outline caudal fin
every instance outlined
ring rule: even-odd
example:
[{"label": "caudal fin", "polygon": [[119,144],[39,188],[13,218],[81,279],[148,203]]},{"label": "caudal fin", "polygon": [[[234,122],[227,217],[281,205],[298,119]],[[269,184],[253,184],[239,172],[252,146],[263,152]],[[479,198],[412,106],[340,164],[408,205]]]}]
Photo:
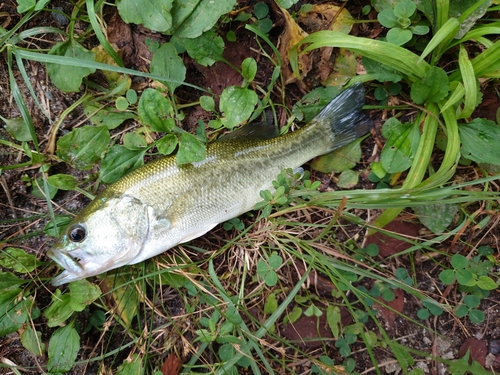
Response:
[{"label": "caudal fin", "polygon": [[342,92],[331,101],[312,121],[327,126],[332,133],[334,141],[330,150],[331,151],[344,145],[349,143],[367,133],[373,127],[373,123],[361,109],[365,101],[365,90],[363,84],[357,83]]}]

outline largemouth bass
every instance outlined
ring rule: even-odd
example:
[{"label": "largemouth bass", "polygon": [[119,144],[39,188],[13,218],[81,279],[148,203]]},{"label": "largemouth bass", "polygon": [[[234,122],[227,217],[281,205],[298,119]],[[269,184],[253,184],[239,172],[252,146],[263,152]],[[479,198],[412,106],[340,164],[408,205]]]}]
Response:
[{"label": "largemouth bass", "polygon": [[272,139],[259,139],[255,137],[229,137],[208,144],[206,160],[178,166],[174,156],[168,156],[149,163],[131,172],[106,188],[83,210],[78,214],[49,251],[47,255],[65,270],[51,281],[55,286],[96,275],[125,265],[134,264],[159,254],[175,246],[205,234],[215,226],[250,210],[261,200],[260,191],[272,188],[272,182],[284,168],[296,169],[313,158],[330,152],[367,133],[373,124],[361,110],[366,95],[362,84],[356,84],[333,99],[320,113],[301,129]]}]

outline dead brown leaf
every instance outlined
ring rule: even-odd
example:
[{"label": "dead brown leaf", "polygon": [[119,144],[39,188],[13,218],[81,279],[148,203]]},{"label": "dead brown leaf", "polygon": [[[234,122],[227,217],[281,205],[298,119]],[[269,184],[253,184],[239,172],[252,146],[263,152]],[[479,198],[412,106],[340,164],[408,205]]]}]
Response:
[{"label": "dead brown leaf", "polygon": [[175,353],[170,353],[169,355],[163,364],[161,370],[163,375],[178,375],[182,366],[182,362],[179,358]]}]

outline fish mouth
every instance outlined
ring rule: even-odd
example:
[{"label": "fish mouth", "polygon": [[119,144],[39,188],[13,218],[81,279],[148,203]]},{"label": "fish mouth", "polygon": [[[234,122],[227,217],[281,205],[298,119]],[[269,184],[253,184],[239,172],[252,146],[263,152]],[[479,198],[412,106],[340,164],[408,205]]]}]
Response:
[{"label": "fish mouth", "polygon": [[64,269],[62,273],[56,277],[51,281],[52,285],[57,286],[73,281],[81,279],[85,277],[85,270],[82,265],[78,263],[75,259],[68,254],[59,250],[50,249],[47,253],[47,256],[55,261],[60,267]]}]

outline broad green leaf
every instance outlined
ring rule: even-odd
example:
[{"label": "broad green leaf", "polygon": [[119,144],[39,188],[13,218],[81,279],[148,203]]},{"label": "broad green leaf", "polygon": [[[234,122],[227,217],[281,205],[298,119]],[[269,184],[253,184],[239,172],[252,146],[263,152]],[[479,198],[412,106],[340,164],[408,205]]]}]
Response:
[{"label": "broad green leaf", "polygon": [[464,302],[466,306],[470,308],[474,308],[478,306],[479,305],[481,301],[479,297],[475,295],[466,295],[464,298]]},{"label": "broad green leaf", "polygon": [[111,274],[105,278],[106,282],[112,287],[111,295],[116,305],[116,312],[128,328],[131,324],[139,309],[140,299],[135,283],[126,283],[131,280],[124,276],[120,276],[113,274]]},{"label": "broad green leaf", "polygon": [[399,18],[409,18],[414,14],[416,10],[416,6],[414,2],[411,0],[404,0],[394,6],[394,15]]},{"label": "broad green leaf", "polygon": [[[47,71],[52,83],[61,90],[67,92],[74,92],[79,91],[83,78],[95,72],[95,68],[79,67],[50,63],[46,63]],[[87,61],[94,61],[94,53],[87,50],[73,39],[65,42],[59,42],[49,51],[49,55],[55,55],[75,58]]]},{"label": "broad green leaf", "polygon": [[403,76],[400,72],[386,65],[371,59],[364,56],[363,55],[362,60],[363,64],[368,74],[378,81],[381,82],[392,82],[396,83],[402,80]]},{"label": "broad green leaf", "polygon": [[477,324],[482,323],[485,319],[485,313],[482,311],[476,309],[472,309],[471,311],[470,309],[468,316],[472,323]]},{"label": "broad green leaf", "polygon": [[388,42],[389,42],[398,46],[404,45],[406,43],[412,39],[413,35],[411,31],[407,29],[402,29],[398,27],[396,27],[389,30],[386,36]]},{"label": "broad green leaf", "polygon": [[141,95],[138,105],[139,120],[144,124],[149,126],[153,131],[162,132],[168,132],[172,131],[176,124],[172,121],[174,115],[172,106],[169,100],[162,95],[159,91],[148,87]]},{"label": "broad green leaf", "polygon": [[22,284],[27,282],[27,280],[23,280],[17,277],[17,276],[10,272],[0,272],[0,290],[6,290]]},{"label": "broad green leaf", "polygon": [[147,142],[145,138],[139,134],[134,132],[130,132],[132,133],[126,133],[123,138],[123,146],[129,149],[130,150],[139,150],[143,149],[147,146]]},{"label": "broad green leaf", "polygon": [[151,61],[150,68],[151,73],[164,77],[166,79],[161,81],[163,83],[167,86],[171,94],[173,94],[175,89],[184,82],[186,73],[186,68],[181,57],[179,56],[175,47],[172,43],[164,43],[156,50]]},{"label": "broad green leaf", "polygon": [[121,17],[126,23],[131,23],[140,24],[151,30],[165,33],[171,31],[173,24],[171,12],[173,4],[173,0],[119,0],[117,3],[117,7]]},{"label": "broad green leaf", "polygon": [[294,105],[292,110],[294,115],[298,120],[303,121],[309,121],[316,115],[335,97],[340,93],[340,89],[335,86],[329,86],[327,87],[320,87],[313,90],[305,95]]},{"label": "broad green leaf", "polygon": [[213,98],[213,97],[205,95],[204,95],[200,97],[200,105],[204,110],[209,111],[214,111],[215,109],[215,102]]},{"label": "broad green leaf", "polygon": [[172,14],[174,29],[173,34],[182,38],[196,38],[204,32],[210,30],[221,16],[231,11],[237,0],[218,0],[215,7],[213,0],[188,0],[182,1],[178,0],[173,3]]},{"label": "broad green leaf", "polygon": [[381,164],[385,171],[389,173],[395,173],[404,171],[411,166],[420,140],[420,132],[418,124],[412,124],[408,123],[402,124],[395,118],[391,118],[384,123],[382,130],[382,134],[387,140],[387,141],[381,153]]},{"label": "broad green leaf", "polygon": [[143,366],[142,359],[138,354],[133,354],[131,359],[125,359],[122,364],[118,368],[116,375],[140,375],[144,374],[144,370]]},{"label": "broad green leaf", "polygon": [[[42,177],[40,177],[33,180],[33,181],[31,194],[36,197],[42,199],[46,199],[46,196],[44,188],[44,182]],[[57,188],[49,184],[48,185],[48,194],[50,199],[54,198],[58,190]]]},{"label": "broad green leaf", "polygon": [[426,205],[413,206],[413,210],[419,219],[421,223],[425,225],[429,230],[436,234],[443,233],[453,221],[460,208],[460,204],[430,204]]},{"label": "broad green leaf", "polygon": [[412,84],[410,94],[413,101],[419,105],[428,102],[434,102],[436,103],[444,99],[448,94],[450,87],[446,72],[441,68],[432,66],[427,72],[422,80]]},{"label": "broad green leaf", "polygon": [[253,81],[256,75],[257,71],[257,64],[254,58],[246,58],[242,63],[242,74],[245,79],[249,82]]},{"label": "broad green leaf", "polygon": [[444,270],[440,272],[439,277],[439,278],[443,284],[448,285],[452,284],[455,280],[455,272],[452,270]]},{"label": "broad green leaf", "polygon": [[476,285],[480,288],[484,290],[493,290],[497,288],[498,286],[496,282],[491,278],[487,276],[479,276]]},{"label": "broad green leaf", "polygon": [[277,270],[283,264],[283,260],[276,252],[272,252],[271,256],[269,258],[269,265],[273,270]]},{"label": "broad green leaf", "polygon": [[104,126],[85,126],[80,128],[75,129],[58,140],[56,154],[65,162],[72,165],[78,169],[83,170],[88,170],[92,168],[101,160],[101,156],[107,148],[110,141],[110,135],[108,129]]},{"label": "broad green leaf", "polygon": [[40,263],[34,255],[26,253],[23,249],[11,247],[7,247],[0,251],[0,266],[14,270],[15,272],[24,273],[28,273],[33,271]]},{"label": "broad green leaf", "polygon": [[[458,39],[463,37],[475,24],[487,11],[490,5],[491,5],[491,1],[487,0],[482,2],[468,17],[461,22],[459,31],[455,37]],[[470,8],[477,5],[481,1],[473,0],[462,0],[460,1],[456,0],[454,1],[450,1],[449,8],[449,17],[452,18],[452,17],[459,18]]]},{"label": "broad green leaf", "polygon": [[31,141],[32,139],[31,133],[28,127],[23,118],[14,118],[10,119],[2,118],[5,123],[5,128],[13,138],[19,141]]},{"label": "broad green leaf", "polygon": [[80,338],[77,332],[73,327],[71,323],[55,331],[52,335],[49,342],[48,353],[49,361],[48,359],[47,366],[48,370],[53,373],[63,373],[69,371],[73,366],[80,347]]},{"label": "broad green leaf", "polygon": [[17,3],[18,3],[17,12],[21,14],[30,10],[33,9],[37,11],[43,9],[43,7],[51,0],[38,0],[38,3],[34,0],[18,0]]},{"label": "broad green leaf", "polygon": [[456,278],[458,283],[462,285],[468,286],[472,283],[474,282],[474,278],[473,274],[469,271],[465,269],[460,269],[456,270]]},{"label": "broad green leaf", "polygon": [[361,139],[357,139],[357,140],[346,145],[328,154],[319,157],[313,160],[310,166],[314,169],[324,173],[337,173],[349,170],[355,166],[361,160]]},{"label": "broad green leaf", "polygon": [[213,29],[206,32],[195,38],[183,38],[181,41],[187,52],[196,62],[203,66],[210,66],[217,61],[221,60],[224,47],[224,41]]},{"label": "broad green leaf", "polygon": [[65,190],[73,190],[78,184],[78,180],[74,177],[72,175],[64,174],[56,174],[48,177],[48,179],[47,179],[49,183],[50,184],[58,189]]},{"label": "broad green leaf", "polygon": [[269,315],[275,312],[278,306],[278,302],[276,298],[276,294],[275,293],[271,293],[267,298],[265,303],[264,306],[264,314]]},{"label": "broad green leaf", "polygon": [[101,107],[96,105],[90,104],[86,104],[83,109],[85,114],[93,124],[98,126],[103,125],[107,127],[110,130],[114,129],[121,125],[126,120],[135,118],[136,117],[133,113],[129,112],[125,112],[119,111],[113,107],[105,107],[101,109]]},{"label": "broad green leaf", "polygon": [[22,298],[23,290],[18,288],[11,289],[3,290],[0,294],[0,338],[10,333],[17,331],[26,321],[28,317],[28,313],[32,304],[30,300]]},{"label": "broad green leaf", "polygon": [[147,149],[137,150],[130,150],[123,146],[119,145],[114,145],[106,154],[100,166],[100,174],[101,180],[105,183],[112,183],[116,181],[128,172],[133,170],[143,165],[144,163],[143,157]]},{"label": "broad green leaf", "polygon": [[37,356],[41,356],[45,351],[45,344],[42,340],[40,331],[35,331],[32,326],[28,324],[20,335],[20,339],[22,344],[28,351]]},{"label": "broad green leaf", "polygon": [[182,133],[179,138],[179,149],[176,155],[176,160],[178,165],[182,165],[184,164],[203,161],[206,157],[206,146],[195,136],[189,133]]},{"label": "broad green leaf", "polygon": [[178,139],[176,135],[174,134],[168,134],[156,141],[156,146],[160,154],[165,155],[169,155],[174,151],[178,144]]},{"label": "broad green leaf", "polygon": [[276,0],[276,3],[281,7],[285,9],[288,9],[298,2],[298,0]]},{"label": "broad green leaf", "polygon": [[458,126],[460,137],[462,144],[461,153],[464,158],[480,163],[484,163],[496,165],[500,165],[500,126],[493,122],[485,119],[477,118],[466,124],[462,124]]},{"label": "broad green leaf", "polygon": [[463,269],[467,266],[469,262],[466,257],[460,254],[454,254],[451,260],[451,264],[454,269]]},{"label": "broad green leaf", "polygon": [[62,294],[58,288],[52,297],[52,302],[50,306],[44,310],[43,315],[48,319],[47,323],[48,327],[54,327],[58,326],[66,321],[74,312],[74,311],[71,305],[71,295],[68,293]]},{"label": "broad green leaf", "polygon": [[44,228],[44,232],[48,235],[52,237],[58,237],[61,232],[61,229],[64,228],[71,223],[73,217],[68,215],[56,215],[55,217],[56,225],[59,230],[57,231],[55,230],[53,221],[52,220],[47,223]]},{"label": "broad green leaf", "polygon": [[326,316],[328,325],[332,332],[334,338],[338,339],[340,332],[341,322],[341,318],[340,307],[336,306],[329,305],[326,311]]},{"label": "broad green leaf", "polygon": [[399,25],[398,20],[398,18],[394,13],[393,9],[387,8],[382,11],[377,15],[377,19],[380,23],[383,26],[390,29],[391,28],[397,27]]},{"label": "broad green leaf", "polygon": [[229,86],[222,92],[220,99],[220,109],[224,116],[221,120],[223,125],[229,129],[231,129],[247,120],[251,115],[258,100],[257,94],[253,91],[249,89],[236,86]]},{"label": "broad green leaf", "polygon": [[359,172],[351,170],[344,170],[339,176],[337,182],[337,186],[343,189],[351,189],[357,185],[359,181]]},{"label": "broad green leaf", "polygon": [[70,304],[72,309],[75,311],[83,311],[84,308],[89,305],[94,301],[101,295],[101,291],[99,287],[91,283],[84,279],[72,282],[69,285],[69,287],[71,298]]}]

